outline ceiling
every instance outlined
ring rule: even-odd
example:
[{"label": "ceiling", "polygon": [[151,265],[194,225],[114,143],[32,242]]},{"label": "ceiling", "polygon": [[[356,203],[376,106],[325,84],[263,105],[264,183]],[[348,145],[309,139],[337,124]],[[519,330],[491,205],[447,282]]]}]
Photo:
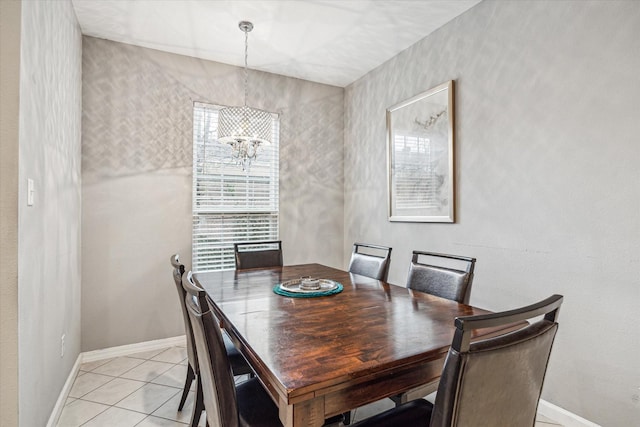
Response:
[{"label": "ceiling", "polygon": [[472,7],[481,0],[183,0],[72,0],[83,34],[159,50],[240,66],[244,66],[244,36],[237,23],[242,20],[253,21],[254,29],[249,34],[249,68],[342,87],[348,85]]}]

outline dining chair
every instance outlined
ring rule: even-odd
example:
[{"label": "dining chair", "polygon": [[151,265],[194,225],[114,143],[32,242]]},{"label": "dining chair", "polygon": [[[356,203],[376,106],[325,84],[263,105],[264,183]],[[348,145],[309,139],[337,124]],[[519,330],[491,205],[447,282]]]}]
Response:
[{"label": "dining chair", "polygon": [[[378,280],[386,281],[388,277],[388,273],[392,248],[384,246],[362,243],[354,243],[348,270],[351,273],[369,277]],[[351,412],[343,413],[344,419],[344,424],[349,425],[351,421]]]},{"label": "dining chair", "polygon": [[234,243],[235,266],[237,270],[242,270],[256,268],[282,266],[283,262],[282,245],[281,241],[257,241],[255,242],[250,242]]},{"label": "dining chair", "polygon": [[[534,426],[539,400],[554,339],[558,328],[557,317],[563,299],[562,295],[554,295],[542,301],[514,310],[489,314],[459,317],[455,319],[455,331],[451,347],[446,358],[434,405],[423,399],[412,401],[357,423],[353,427],[380,427],[405,425],[431,427],[512,426]],[[510,326],[516,327],[519,323],[520,328],[491,338],[470,342],[474,330],[491,327]]]},{"label": "dining chair", "polygon": [[[466,304],[469,302],[474,270],[476,259],[462,256],[420,251],[413,251],[407,282],[407,288],[434,295]],[[395,403],[396,407],[410,400],[435,392],[438,388],[439,379],[420,388],[418,392],[408,392],[391,396],[390,399]],[[428,258],[430,263],[420,262],[421,257]]]},{"label": "dining chair", "polygon": [[[178,411],[182,411],[192,383],[194,379],[198,378],[197,382],[199,382],[199,369],[197,353],[194,340],[192,326],[185,303],[186,293],[182,285],[182,276],[185,271],[185,266],[180,262],[178,253],[171,257],[171,265],[174,267],[173,276],[179,296],[180,304],[182,310],[186,336],[188,361],[187,374],[181,399],[178,407]],[[253,372],[247,362],[225,332],[222,335],[225,349],[233,371],[234,375],[253,375]],[[196,387],[196,394],[192,417],[190,426],[194,427],[198,425],[202,410],[204,410],[201,397],[198,393],[198,389]]]},{"label": "dining chair", "polygon": [[[476,258],[429,252],[417,251],[413,251],[407,282],[407,287],[416,290],[459,302],[460,303],[468,304],[470,296]],[[439,265],[419,262],[420,257],[428,257],[433,260],[437,260]],[[456,264],[463,264],[464,270],[455,267],[460,266],[442,265],[447,263],[452,262]]]},{"label": "dining chair", "polygon": [[232,427],[242,426],[281,427],[277,407],[256,377],[235,385],[230,361],[224,345],[221,329],[208,304],[205,292],[189,271],[182,275],[182,285],[186,293],[185,303],[192,325],[195,344],[197,350],[201,381],[198,382],[209,426]]},{"label": "dining chair", "polygon": [[361,243],[354,243],[348,271],[351,273],[362,275],[378,280],[387,281],[390,260],[390,256],[392,248],[388,247]]}]

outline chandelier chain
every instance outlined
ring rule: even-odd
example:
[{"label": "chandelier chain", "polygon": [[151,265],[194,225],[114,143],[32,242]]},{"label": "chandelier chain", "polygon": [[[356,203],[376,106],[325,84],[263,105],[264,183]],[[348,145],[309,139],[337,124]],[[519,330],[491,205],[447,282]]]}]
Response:
[{"label": "chandelier chain", "polygon": [[248,94],[248,30],[244,29],[245,35],[245,53],[244,60],[245,66],[244,75],[244,104],[245,108],[247,106]]}]

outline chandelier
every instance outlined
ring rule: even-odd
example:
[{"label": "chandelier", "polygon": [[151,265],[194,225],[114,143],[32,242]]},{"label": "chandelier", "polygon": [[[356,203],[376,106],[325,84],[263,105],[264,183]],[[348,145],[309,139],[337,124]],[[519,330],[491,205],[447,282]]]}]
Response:
[{"label": "chandelier", "polygon": [[248,90],[248,68],[247,64],[248,52],[248,34],[253,28],[253,23],[246,21],[241,21],[238,26],[245,34],[244,79],[244,105],[240,107],[227,107],[219,110],[218,121],[218,141],[230,145],[232,150],[231,159],[245,171],[249,169],[252,161],[256,158],[260,144],[270,145],[272,121],[270,112],[253,108],[247,106]]}]

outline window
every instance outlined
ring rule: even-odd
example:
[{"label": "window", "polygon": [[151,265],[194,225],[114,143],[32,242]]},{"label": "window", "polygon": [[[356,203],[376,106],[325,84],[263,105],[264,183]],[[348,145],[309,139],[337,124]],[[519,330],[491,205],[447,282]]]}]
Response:
[{"label": "window", "polygon": [[199,272],[234,268],[233,242],[278,240],[279,192],[279,123],[277,114],[273,114],[271,144],[262,146],[248,171],[244,171],[231,160],[231,146],[216,141],[217,135],[218,111],[224,107],[200,103],[194,103],[193,212],[192,251],[192,269]]}]

